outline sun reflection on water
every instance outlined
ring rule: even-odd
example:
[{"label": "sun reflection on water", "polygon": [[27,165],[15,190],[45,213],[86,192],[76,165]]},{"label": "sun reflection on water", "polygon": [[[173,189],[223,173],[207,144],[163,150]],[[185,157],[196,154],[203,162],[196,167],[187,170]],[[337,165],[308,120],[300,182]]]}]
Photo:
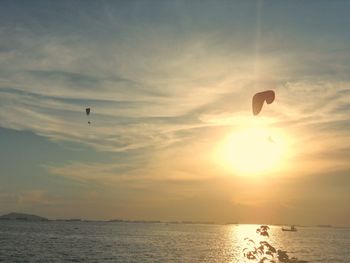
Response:
[{"label": "sun reflection on water", "polygon": [[259,225],[252,224],[249,224],[245,225],[232,225],[229,232],[230,232],[230,238],[231,248],[233,253],[233,257],[231,262],[245,262],[245,259],[242,252],[246,245],[245,237],[246,238],[252,238],[257,236],[256,231]]}]

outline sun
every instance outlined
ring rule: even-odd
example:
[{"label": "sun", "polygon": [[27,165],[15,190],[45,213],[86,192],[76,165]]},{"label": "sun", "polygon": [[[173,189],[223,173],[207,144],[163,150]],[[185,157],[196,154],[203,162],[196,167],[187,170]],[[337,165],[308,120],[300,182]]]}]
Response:
[{"label": "sun", "polygon": [[225,138],[218,148],[216,155],[216,159],[226,170],[238,175],[242,175],[246,176],[270,173],[278,170],[283,167],[288,148],[287,145],[287,138],[280,130],[263,127],[249,127],[234,131]]}]

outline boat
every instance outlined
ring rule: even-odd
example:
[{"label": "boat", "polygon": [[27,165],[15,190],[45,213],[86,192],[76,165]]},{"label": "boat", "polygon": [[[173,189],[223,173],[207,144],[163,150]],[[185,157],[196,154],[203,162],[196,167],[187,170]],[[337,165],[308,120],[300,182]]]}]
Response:
[{"label": "boat", "polygon": [[289,228],[282,227],[282,231],[289,231],[296,232],[297,230],[295,226],[293,225]]}]

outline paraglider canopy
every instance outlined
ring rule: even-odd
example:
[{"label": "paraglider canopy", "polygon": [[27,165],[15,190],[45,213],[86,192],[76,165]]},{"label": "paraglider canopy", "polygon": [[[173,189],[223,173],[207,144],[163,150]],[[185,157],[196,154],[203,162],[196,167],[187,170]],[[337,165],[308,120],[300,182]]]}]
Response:
[{"label": "paraglider canopy", "polygon": [[272,90],[268,90],[266,91],[265,91],[257,93],[253,96],[252,103],[252,107],[253,113],[254,115],[258,115],[260,112],[263,106],[264,102],[268,103],[266,104],[270,104],[274,101],[275,97],[275,92]]}]

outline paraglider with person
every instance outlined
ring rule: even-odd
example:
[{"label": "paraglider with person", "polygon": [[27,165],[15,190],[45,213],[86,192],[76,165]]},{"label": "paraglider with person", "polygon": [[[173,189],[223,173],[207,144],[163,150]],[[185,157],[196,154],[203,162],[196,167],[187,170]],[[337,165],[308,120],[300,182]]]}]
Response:
[{"label": "paraglider with person", "polygon": [[[90,108],[86,108],[85,111],[87,116],[91,115],[90,114],[91,109]],[[91,123],[89,118],[88,121],[89,126]]]}]

